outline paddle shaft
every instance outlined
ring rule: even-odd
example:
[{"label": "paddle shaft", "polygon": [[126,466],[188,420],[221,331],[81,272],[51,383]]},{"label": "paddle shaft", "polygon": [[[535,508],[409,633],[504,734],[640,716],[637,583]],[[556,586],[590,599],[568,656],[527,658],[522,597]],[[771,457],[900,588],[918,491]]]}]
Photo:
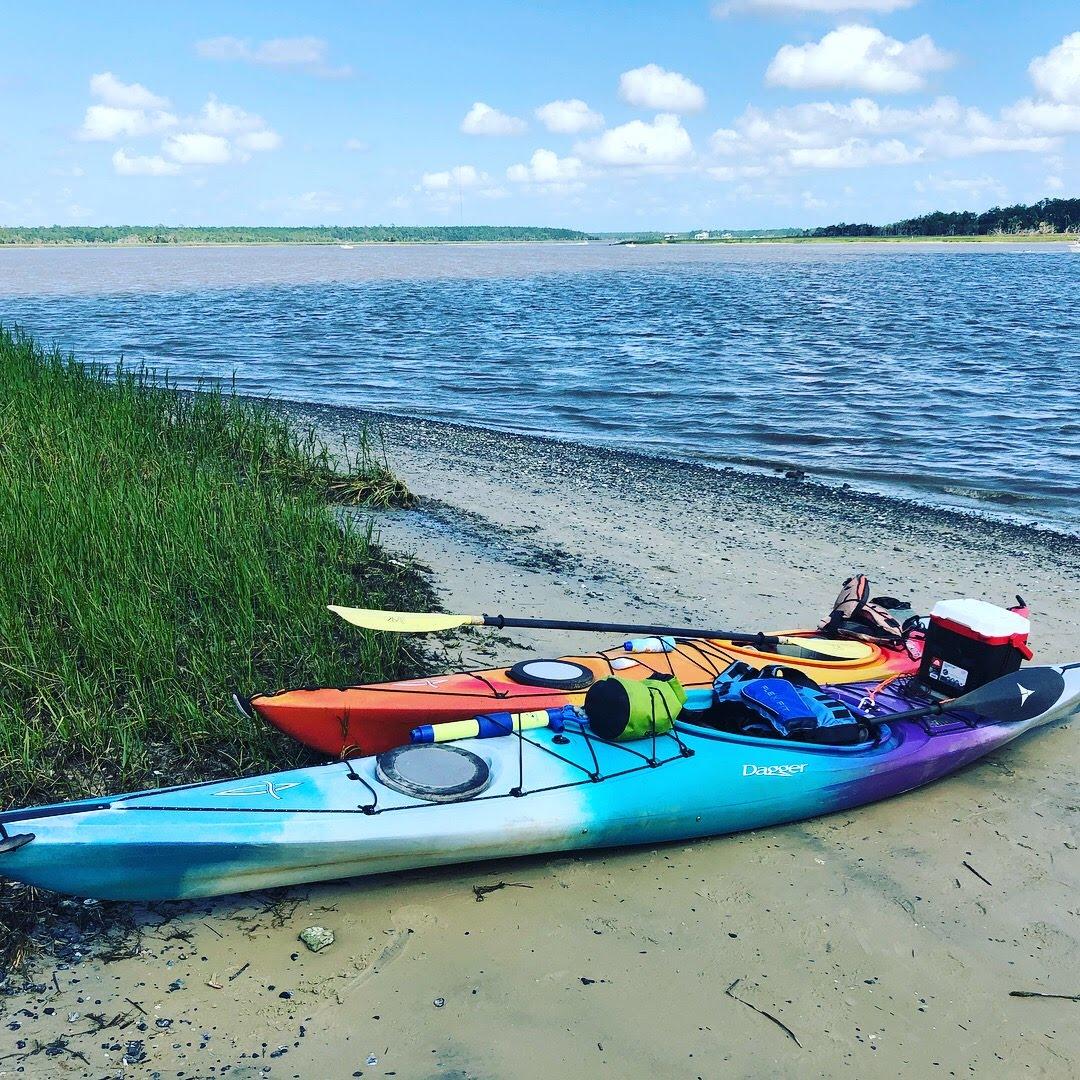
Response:
[{"label": "paddle shaft", "polygon": [[942,714],[946,709],[958,707],[956,699],[946,699],[932,705],[909,710],[903,712],[869,718],[862,718],[863,722],[874,725],[888,724],[898,720],[916,719],[925,716]]},{"label": "paddle shaft", "polygon": [[740,644],[751,644],[760,647],[779,644],[779,637],[759,633],[753,634],[719,630],[706,630],[689,628],[640,624],[523,618],[482,615],[482,625],[498,628],[547,629],[554,630],[611,632],[637,634],[648,637],[676,637],[721,639]]}]

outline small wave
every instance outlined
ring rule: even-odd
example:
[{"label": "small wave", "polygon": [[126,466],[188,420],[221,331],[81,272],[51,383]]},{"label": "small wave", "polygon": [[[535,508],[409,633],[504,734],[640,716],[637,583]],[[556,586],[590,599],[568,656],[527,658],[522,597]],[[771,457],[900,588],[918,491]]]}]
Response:
[{"label": "small wave", "polygon": [[951,485],[943,485],[940,490],[943,494],[1002,505],[1017,505],[1026,502],[1038,502],[1038,497],[1034,495],[1009,491],[984,489]]}]

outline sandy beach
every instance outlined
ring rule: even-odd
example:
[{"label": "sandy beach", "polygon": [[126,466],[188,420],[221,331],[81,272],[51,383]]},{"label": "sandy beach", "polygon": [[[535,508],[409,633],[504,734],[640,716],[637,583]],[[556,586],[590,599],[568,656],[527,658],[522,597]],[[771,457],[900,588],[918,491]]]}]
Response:
[{"label": "sandy beach", "polygon": [[[1075,1076],[1080,1070],[1080,1004],[1058,998],[1011,998],[1010,991],[1080,995],[1078,764],[1074,721],[1028,738],[945,781],[899,799],[798,824],[708,841],[440,869],[205,902],[136,907],[71,902],[72,923],[37,955],[30,985],[0,997],[0,1076],[364,1077],[778,1077]],[[922,612],[940,598],[969,595],[1008,605],[1019,592],[1031,603],[1036,663],[1080,659],[1080,539],[787,478],[708,468],[421,421],[384,423],[390,464],[422,499],[420,508],[376,517],[383,543],[429,567],[447,610],[585,618],[641,618],[759,630],[811,624],[828,612],[841,580],[854,569],[869,573],[878,592],[909,599]],[[597,648],[606,638],[515,633],[462,636],[440,658],[444,669]],[[286,407],[317,425],[329,444],[355,434],[362,415],[346,409]],[[312,924],[333,930],[335,944],[313,955],[296,938]],[[102,953],[100,926],[134,926]]]}]

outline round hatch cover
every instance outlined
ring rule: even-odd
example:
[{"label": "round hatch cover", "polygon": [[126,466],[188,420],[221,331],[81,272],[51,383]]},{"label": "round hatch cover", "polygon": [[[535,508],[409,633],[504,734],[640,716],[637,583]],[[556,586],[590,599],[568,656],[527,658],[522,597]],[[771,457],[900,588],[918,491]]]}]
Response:
[{"label": "round hatch cover", "polygon": [[588,688],[594,681],[594,676],[589,669],[579,664],[559,659],[532,659],[515,664],[508,672],[509,677],[520,684],[563,690],[579,690]]},{"label": "round hatch cover", "polygon": [[459,747],[439,744],[402,746],[380,754],[376,760],[376,776],[385,786],[408,796],[430,802],[452,802],[472,798],[486,789],[490,782],[490,772],[487,763],[476,754]]}]

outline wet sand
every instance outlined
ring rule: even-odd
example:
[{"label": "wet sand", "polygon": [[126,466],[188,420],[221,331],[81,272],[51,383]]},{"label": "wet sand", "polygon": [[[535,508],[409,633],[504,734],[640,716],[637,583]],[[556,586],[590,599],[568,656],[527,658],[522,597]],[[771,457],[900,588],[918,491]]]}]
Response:
[{"label": "wet sand", "polygon": [[[0,998],[0,1075],[304,1077],[789,1076],[1073,1076],[1080,1072],[1080,1004],[1062,999],[1009,997],[1012,990],[1080,994],[1078,758],[1074,722],[1030,737],[949,779],[905,797],[813,821],[708,841],[432,870],[209,902],[140,908],[72,907],[84,920],[135,918],[142,928],[108,960],[70,940],[34,969],[38,988]],[[379,516],[383,542],[431,567],[447,609],[576,617],[651,617],[753,630],[808,624],[827,611],[844,575],[864,569],[880,592],[911,599],[919,611],[945,596],[972,595],[1007,604],[1018,591],[1031,602],[1036,663],[1080,658],[1080,540],[795,481],[712,470],[423,422],[391,422],[386,427],[391,463],[423,500],[422,509]],[[469,634],[443,660],[448,666],[596,648],[607,638],[513,632],[513,638]],[[358,416],[345,410],[306,410],[332,441],[356,430]],[[334,946],[312,955],[296,935],[314,923],[334,930]],[[477,901],[474,885],[509,884]]]}]

